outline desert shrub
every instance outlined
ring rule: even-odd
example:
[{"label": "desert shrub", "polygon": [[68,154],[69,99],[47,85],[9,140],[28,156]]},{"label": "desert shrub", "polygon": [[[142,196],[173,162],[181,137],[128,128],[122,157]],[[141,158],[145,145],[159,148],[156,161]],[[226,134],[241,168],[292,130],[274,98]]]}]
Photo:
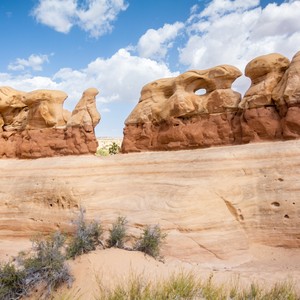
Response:
[{"label": "desert shrub", "polygon": [[98,148],[96,152],[96,156],[108,156],[109,154],[109,153],[108,149],[104,148]]},{"label": "desert shrub", "polygon": [[84,215],[84,211],[81,207],[80,212],[77,220],[73,221],[76,227],[74,235],[69,243],[66,250],[67,258],[74,258],[85,253],[95,250],[98,245],[102,244],[100,239],[103,232],[101,226],[98,221],[93,221],[89,223],[86,222]]},{"label": "desert shrub", "polygon": [[116,221],[112,224],[112,228],[109,231],[109,237],[107,241],[108,243],[108,247],[111,247],[124,248],[124,244],[126,236],[126,226],[127,222],[126,217],[120,216],[119,216]]},{"label": "desert shrub", "polygon": [[160,249],[167,235],[161,232],[160,226],[159,225],[151,226],[147,225],[142,234],[137,241],[134,248],[136,250],[141,251],[155,258],[158,258],[160,254]]},{"label": "desert shrub", "polygon": [[110,155],[118,154],[120,152],[120,148],[117,143],[113,142],[108,149]]},{"label": "desert shrub", "polygon": [[23,265],[26,276],[26,280],[25,281],[27,286],[34,286],[38,284],[44,283],[48,290],[48,294],[62,284],[66,282],[70,284],[72,280],[68,267],[65,263],[66,258],[63,252],[65,238],[60,232],[56,232],[47,239],[35,238],[33,241],[32,254],[28,256],[24,255],[18,255],[19,264]]},{"label": "desert shrub", "polygon": [[28,294],[31,290],[37,286],[41,286],[46,288],[43,294],[47,296],[56,288],[62,284],[68,282],[69,284],[72,280],[72,277],[66,264],[65,263],[65,257],[63,253],[63,246],[65,238],[61,233],[57,232],[45,240],[38,238],[33,239],[32,250],[27,253],[19,253],[15,260],[15,264],[11,263],[6,263],[0,267],[0,299],[19,299]]},{"label": "desert shrub", "polygon": [[26,295],[25,276],[25,272],[23,269],[19,269],[11,262],[9,262],[4,264],[0,265],[0,299],[6,300],[11,299],[19,299],[23,296]]}]

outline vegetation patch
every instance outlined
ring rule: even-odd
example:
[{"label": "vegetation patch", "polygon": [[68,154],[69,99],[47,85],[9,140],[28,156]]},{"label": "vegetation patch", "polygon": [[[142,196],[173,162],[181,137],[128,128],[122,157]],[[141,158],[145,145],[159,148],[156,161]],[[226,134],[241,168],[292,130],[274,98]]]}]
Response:
[{"label": "vegetation patch", "polygon": [[202,280],[192,272],[179,272],[172,275],[168,278],[154,281],[147,279],[142,275],[133,274],[126,280],[122,283],[116,284],[114,288],[106,290],[99,284],[99,295],[94,299],[103,300],[132,299],[141,300],[147,300],[151,299],[160,300],[192,299],[211,300],[296,300],[300,299],[296,293],[293,285],[290,281],[275,284],[271,289],[262,288],[256,284],[252,284],[248,287],[240,287],[238,282],[233,285],[225,285],[215,284],[212,275],[206,280]]},{"label": "vegetation patch", "polygon": [[67,258],[74,258],[85,253],[95,250],[98,245],[103,245],[100,239],[102,235],[103,231],[101,226],[99,222],[95,221],[88,223],[85,221],[84,211],[81,207],[80,212],[78,219],[74,221],[75,227],[75,232],[70,241],[68,245],[66,250],[66,254]]},{"label": "vegetation patch", "polygon": [[124,244],[126,237],[126,226],[127,222],[126,217],[120,216],[119,216],[116,221],[112,224],[112,228],[109,231],[109,237],[107,241],[108,245],[108,247],[114,247],[122,249],[124,248]]},{"label": "vegetation patch", "polygon": [[137,241],[134,248],[135,250],[143,252],[155,258],[159,258],[160,254],[160,250],[163,243],[167,235],[167,234],[161,232],[160,226],[159,225],[155,225],[153,226],[147,225],[143,232]]}]

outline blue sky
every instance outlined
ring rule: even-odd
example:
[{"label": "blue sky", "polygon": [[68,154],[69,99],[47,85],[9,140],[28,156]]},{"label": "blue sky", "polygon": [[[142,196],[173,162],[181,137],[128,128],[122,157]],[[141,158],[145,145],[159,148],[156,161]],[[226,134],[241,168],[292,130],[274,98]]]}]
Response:
[{"label": "blue sky", "polygon": [[[257,56],[274,52],[280,53],[291,59],[296,52],[300,50],[300,1],[218,0],[209,1],[203,0],[0,0],[0,30],[2,34],[0,69],[0,86],[10,86],[21,91],[31,91],[37,89],[56,89],[65,91],[69,96],[63,105],[67,109],[72,110],[80,98],[83,91],[89,87],[97,87],[100,92],[97,98],[97,106],[102,116],[101,122],[96,128],[96,136],[122,136],[124,121],[138,101],[143,85],[156,79],[175,76],[190,69],[205,69],[222,64],[232,64],[243,71],[247,62]],[[243,76],[234,83],[234,88],[242,93],[249,87],[249,80]]]}]

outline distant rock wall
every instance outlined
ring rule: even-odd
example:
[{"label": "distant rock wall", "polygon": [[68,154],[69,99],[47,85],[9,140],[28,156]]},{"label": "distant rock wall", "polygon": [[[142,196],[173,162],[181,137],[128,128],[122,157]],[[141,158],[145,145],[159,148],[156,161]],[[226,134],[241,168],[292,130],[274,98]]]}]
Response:
[{"label": "distant rock wall", "polygon": [[[251,86],[242,98],[240,94],[231,89],[232,83],[242,74],[237,68],[227,65],[218,66],[207,70],[194,70],[186,72],[174,78],[159,79],[144,86],[142,90],[139,102],[125,122],[124,135],[122,147],[122,152],[129,152],[153,150],[172,150],[198,148],[214,146],[239,144],[262,141],[297,139],[300,137],[300,50],[290,62],[286,57],[275,53],[258,57],[249,62],[245,69],[245,75],[251,79]],[[202,96],[195,93],[202,89],[206,91]]]},{"label": "distant rock wall", "polygon": [[98,145],[94,132],[94,128],[99,122],[101,117],[96,108],[95,100],[98,90],[94,88],[87,89],[72,113],[63,109],[63,104],[68,95],[63,92],[52,90],[38,90],[27,93],[15,90],[9,87],[0,87],[0,158],[31,158],[48,157],[60,155],[73,155],[95,153]]}]

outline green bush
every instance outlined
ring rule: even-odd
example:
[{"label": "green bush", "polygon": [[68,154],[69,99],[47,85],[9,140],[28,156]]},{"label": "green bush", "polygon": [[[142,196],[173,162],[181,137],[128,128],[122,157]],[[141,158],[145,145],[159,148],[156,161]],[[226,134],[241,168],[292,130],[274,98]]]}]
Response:
[{"label": "green bush", "polygon": [[84,215],[84,211],[85,210],[81,209],[78,219],[74,222],[76,227],[75,233],[66,249],[67,258],[74,258],[85,253],[95,250],[98,245],[102,244],[100,239],[103,232],[101,226],[98,222],[94,221],[88,224],[85,220]]},{"label": "green bush", "polygon": [[0,299],[6,300],[11,299],[19,299],[26,294],[25,275],[25,271],[22,269],[17,269],[15,265],[11,262],[9,262],[4,264],[0,265]]},{"label": "green bush", "polygon": [[158,258],[160,254],[160,249],[167,235],[162,233],[160,228],[159,225],[151,226],[147,225],[139,239],[137,241],[134,248],[136,250],[141,251],[155,258]]},{"label": "green bush", "polygon": [[109,153],[108,149],[104,148],[98,148],[96,152],[96,156],[108,156],[109,154]]},{"label": "green bush", "polygon": [[107,241],[108,243],[108,247],[111,247],[124,248],[124,244],[126,236],[126,226],[127,222],[126,217],[119,216],[115,222],[112,226],[112,229],[109,230],[109,237]]},{"label": "green bush", "polygon": [[108,150],[110,155],[114,155],[119,153],[120,152],[120,148],[117,143],[113,142],[110,146]]},{"label": "green bush", "polygon": [[70,284],[72,280],[72,276],[70,274],[68,266],[64,263],[66,259],[63,250],[65,240],[65,236],[59,232],[55,232],[53,235],[46,239],[37,238],[33,240],[33,254],[27,257],[21,254],[17,257],[22,266],[23,264],[26,275],[26,284],[29,286],[34,286],[40,283],[44,283],[48,289],[48,293],[55,289],[62,284],[66,282]]},{"label": "green bush", "polygon": [[45,296],[50,295],[51,292],[65,282],[71,283],[72,277],[66,264],[65,263],[65,257],[62,251],[65,239],[65,238],[61,233],[57,232],[45,240],[38,238],[34,239],[32,248],[29,253],[19,253],[14,263],[7,263],[0,267],[0,299],[19,299],[29,294],[32,289],[38,286],[46,287],[43,293]]}]

